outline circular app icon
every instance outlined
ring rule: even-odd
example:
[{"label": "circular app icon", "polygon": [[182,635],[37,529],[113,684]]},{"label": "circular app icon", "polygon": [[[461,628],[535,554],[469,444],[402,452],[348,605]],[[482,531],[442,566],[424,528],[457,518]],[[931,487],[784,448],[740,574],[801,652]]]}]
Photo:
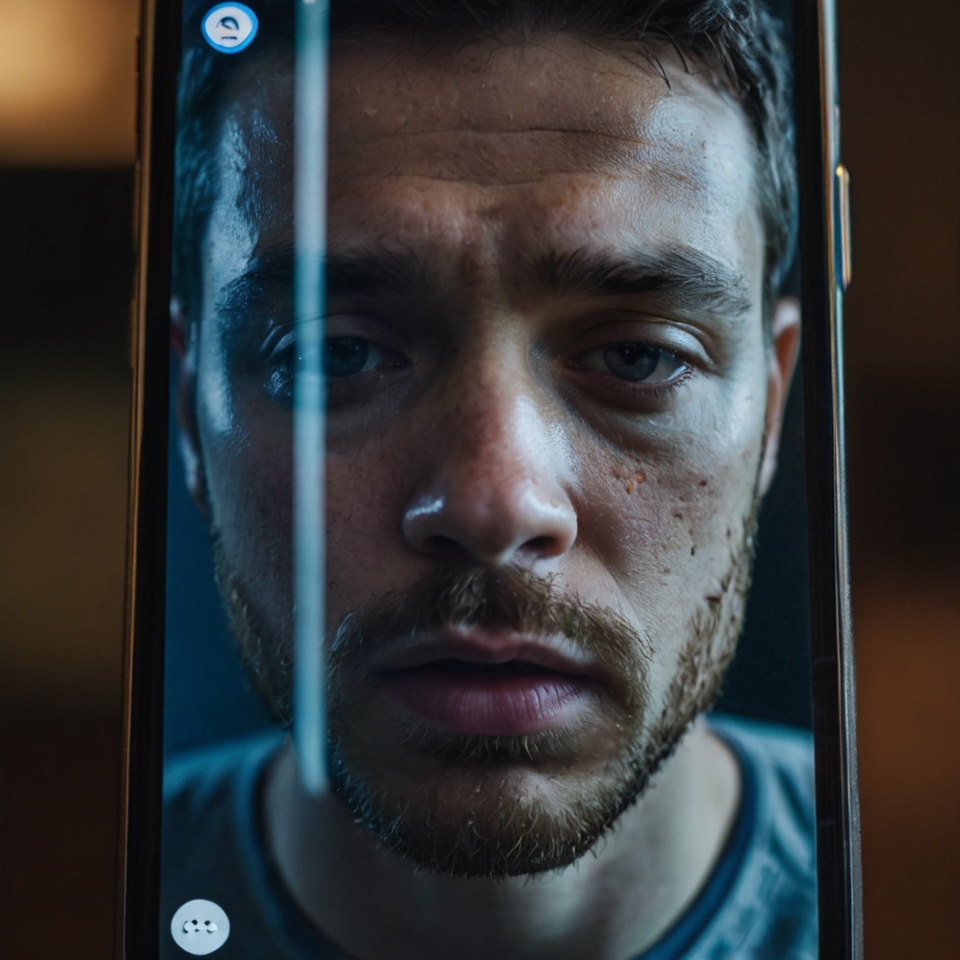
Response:
[{"label": "circular app icon", "polygon": [[213,48],[224,53],[236,53],[246,48],[255,38],[258,28],[258,20],[254,12],[244,4],[230,3],[221,3],[211,8],[204,17],[202,27],[203,36]]},{"label": "circular app icon", "polygon": [[214,952],[224,945],[229,936],[230,928],[229,920],[223,909],[214,902],[202,899],[196,899],[183,904],[175,913],[171,922],[171,934],[176,944],[187,953],[193,955],[205,955]]}]

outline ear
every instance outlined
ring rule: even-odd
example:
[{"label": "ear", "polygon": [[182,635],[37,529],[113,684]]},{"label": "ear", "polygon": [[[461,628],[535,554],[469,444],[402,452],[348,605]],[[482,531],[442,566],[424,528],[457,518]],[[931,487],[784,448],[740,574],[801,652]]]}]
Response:
[{"label": "ear", "polygon": [[170,305],[171,329],[171,347],[179,362],[176,404],[177,419],[180,429],[180,450],[184,466],[186,486],[193,500],[204,514],[209,516],[210,511],[196,413],[196,388],[197,344],[196,325],[188,325],[183,302],[179,297],[173,297]]},{"label": "ear", "polygon": [[784,412],[791,382],[799,351],[801,321],[800,304],[795,297],[783,297],[776,302],[771,323],[771,341],[768,351],[767,399],[764,455],[759,474],[759,492],[761,496],[767,492],[775,474]]}]

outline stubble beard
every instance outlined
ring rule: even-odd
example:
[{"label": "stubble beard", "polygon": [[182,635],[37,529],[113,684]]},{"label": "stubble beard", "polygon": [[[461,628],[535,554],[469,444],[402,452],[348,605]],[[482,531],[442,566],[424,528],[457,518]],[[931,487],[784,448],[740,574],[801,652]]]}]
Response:
[{"label": "stubble beard", "polygon": [[[479,569],[438,572],[402,595],[390,595],[344,619],[328,658],[329,718],[328,769],[331,785],[355,818],[384,846],[421,867],[444,875],[500,879],[561,869],[594,849],[623,813],[640,798],[677,747],[693,720],[715,703],[740,634],[751,577],[759,500],[755,498],[716,590],[700,602],[689,621],[672,680],[659,711],[650,701],[647,677],[652,644],[611,610],[557,596],[552,583],[520,571]],[[611,693],[619,712],[603,756],[590,754],[596,733],[580,724],[526,736],[461,735],[421,726],[402,733],[387,756],[369,747],[377,727],[356,695],[369,645],[450,624],[503,628],[543,635],[559,632],[602,660],[623,683]],[[277,641],[240,580],[231,571],[220,537],[213,531],[216,574],[240,656],[254,686],[282,724],[290,724],[293,665],[290,643]]]}]

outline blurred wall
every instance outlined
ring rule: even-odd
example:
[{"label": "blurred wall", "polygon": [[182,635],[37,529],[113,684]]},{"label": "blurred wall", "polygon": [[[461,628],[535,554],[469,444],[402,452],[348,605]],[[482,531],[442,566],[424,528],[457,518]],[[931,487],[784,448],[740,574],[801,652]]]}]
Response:
[{"label": "blurred wall", "polygon": [[115,922],[120,740],[120,671],[124,559],[129,377],[126,355],[126,326],[133,264],[130,237],[134,104],[134,64],[138,6],[135,0],[0,0],[0,433],[0,931],[0,956],[19,959],[111,957]]},{"label": "blurred wall", "polygon": [[960,505],[957,493],[960,470],[960,221],[960,52],[957,45],[960,5],[954,0],[931,0],[919,6],[884,0],[839,0],[843,151],[853,177],[854,280],[846,302],[846,339],[851,526],[857,647],[867,956],[872,959],[958,957],[955,916],[960,892]]},{"label": "blurred wall", "polygon": [[139,4],[136,0],[0,0],[0,161],[8,165],[78,166],[130,164],[133,158],[135,101],[133,84]]},{"label": "blurred wall", "polygon": [[[107,958],[113,929],[119,747],[119,699],[127,421],[126,321],[131,267],[129,236],[136,3],[131,0],[0,0],[0,314],[4,339],[0,359],[0,884],[4,957]],[[960,748],[960,560],[957,486],[960,427],[960,268],[958,7],[955,0],[931,0],[918,9],[886,0],[840,0],[844,154],[853,173],[855,278],[846,303],[850,496],[857,640],[867,948],[871,960],[956,957],[955,906],[960,896]]]}]

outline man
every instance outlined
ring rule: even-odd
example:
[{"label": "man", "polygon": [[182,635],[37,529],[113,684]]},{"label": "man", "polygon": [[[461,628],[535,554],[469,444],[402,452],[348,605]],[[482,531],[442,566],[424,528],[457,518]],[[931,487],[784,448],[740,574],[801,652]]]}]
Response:
[{"label": "man", "polygon": [[[815,957],[816,949],[810,746],[797,734],[702,718],[716,696],[742,624],[758,506],[775,470],[780,421],[798,344],[799,310],[776,292],[789,258],[793,199],[783,58],[771,21],[750,2],[424,3],[383,1],[334,9],[331,69],[327,345],[327,585],[331,791],[314,799],[301,788],[294,748],[279,735],[209,752],[167,773],[163,919],[193,896],[215,900],[229,913],[235,956],[401,958]],[[229,68],[205,51],[184,62],[173,329],[184,354],[180,405],[189,487],[212,523],[219,583],[239,646],[257,688],[283,723],[290,721],[292,622],[292,387],[296,363],[290,296],[292,242],[289,19],[271,28],[261,12],[256,56]]]}]

